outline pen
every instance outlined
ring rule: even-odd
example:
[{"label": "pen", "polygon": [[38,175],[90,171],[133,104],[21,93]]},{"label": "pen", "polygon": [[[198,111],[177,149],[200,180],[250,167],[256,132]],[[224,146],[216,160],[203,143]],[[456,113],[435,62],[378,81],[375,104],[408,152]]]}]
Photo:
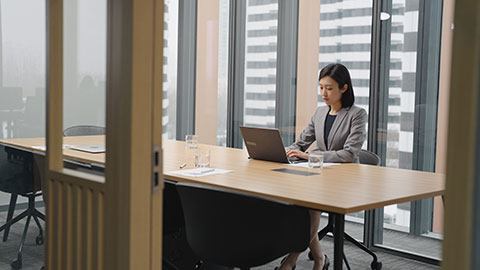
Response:
[{"label": "pen", "polygon": [[179,168],[181,169],[185,167],[185,166],[188,164],[184,163],[182,164],[181,164]]}]

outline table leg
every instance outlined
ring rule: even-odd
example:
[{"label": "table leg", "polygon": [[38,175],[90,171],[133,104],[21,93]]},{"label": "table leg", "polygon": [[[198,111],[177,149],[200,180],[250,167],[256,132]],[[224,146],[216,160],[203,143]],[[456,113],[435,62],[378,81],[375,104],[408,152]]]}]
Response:
[{"label": "table leg", "polygon": [[342,214],[333,214],[335,215],[334,220],[335,218],[334,231],[334,270],[342,270],[343,268],[343,263],[344,241],[344,222],[345,216]]}]

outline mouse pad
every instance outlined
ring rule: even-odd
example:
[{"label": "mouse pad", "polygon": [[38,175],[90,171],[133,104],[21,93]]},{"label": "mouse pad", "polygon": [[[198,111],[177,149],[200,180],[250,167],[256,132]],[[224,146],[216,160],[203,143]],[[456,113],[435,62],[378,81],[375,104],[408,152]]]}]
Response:
[{"label": "mouse pad", "polygon": [[294,174],[308,176],[313,175],[317,175],[320,173],[315,173],[306,171],[296,170],[284,168],[281,168],[277,169],[272,169],[272,171],[275,171],[289,173]]}]

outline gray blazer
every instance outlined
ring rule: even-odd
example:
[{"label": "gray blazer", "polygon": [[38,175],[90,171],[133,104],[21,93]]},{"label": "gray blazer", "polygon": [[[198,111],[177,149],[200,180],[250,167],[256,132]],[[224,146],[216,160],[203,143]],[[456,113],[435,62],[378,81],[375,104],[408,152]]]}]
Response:
[{"label": "gray blazer", "polygon": [[307,126],[300,135],[299,139],[287,148],[294,149],[298,149],[304,152],[316,140],[318,150],[323,152],[325,162],[359,163],[358,154],[363,144],[366,137],[366,130],[367,114],[365,110],[355,105],[348,108],[342,108],[338,114],[334,122],[328,137],[328,149],[326,148],[324,140],[324,128],[326,117],[330,109],[329,106],[323,106],[318,108]]}]

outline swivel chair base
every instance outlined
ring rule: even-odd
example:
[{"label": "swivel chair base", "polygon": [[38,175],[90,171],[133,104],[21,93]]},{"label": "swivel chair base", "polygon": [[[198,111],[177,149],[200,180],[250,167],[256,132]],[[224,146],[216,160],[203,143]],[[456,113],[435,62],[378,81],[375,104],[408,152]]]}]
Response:
[{"label": "swivel chair base", "polygon": [[8,230],[10,226],[16,223],[25,217],[27,217],[22,237],[18,251],[17,255],[17,259],[12,262],[10,266],[14,269],[20,269],[22,266],[22,253],[30,221],[33,216],[36,224],[39,229],[39,234],[36,238],[36,244],[40,245],[44,243],[44,236],[43,229],[39,221],[39,218],[45,221],[45,215],[41,213],[35,209],[35,197],[42,194],[28,194],[28,208],[23,212],[14,218],[12,219],[7,217],[7,222],[0,227],[0,232],[5,230],[3,241],[6,241],[8,236]]},{"label": "swivel chair base", "polygon": [[[344,232],[344,238],[373,257],[373,260],[371,264],[371,268],[375,270],[379,270],[382,269],[382,263],[378,261],[376,254],[375,254],[369,249],[360,243],[348,234]],[[326,236],[327,232],[334,233],[334,220],[333,215],[329,214],[328,223],[322,230],[318,232],[318,236],[320,240],[321,239]],[[347,260],[345,254],[343,254],[343,259],[346,265],[349,270],[351,269]],[[307,257],[311,260],[313,260],[313,256],[310,250]]]}]

